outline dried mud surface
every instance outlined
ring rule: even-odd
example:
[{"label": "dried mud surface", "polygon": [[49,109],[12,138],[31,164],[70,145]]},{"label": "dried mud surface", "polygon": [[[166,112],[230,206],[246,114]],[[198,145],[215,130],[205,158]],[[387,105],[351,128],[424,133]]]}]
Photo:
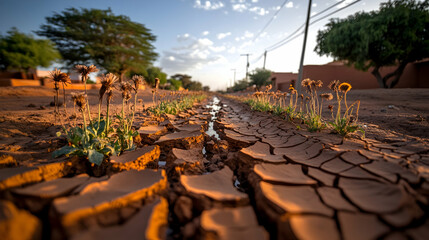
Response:
[{"label": "dried mud surface", "polygon": [[[18,237],[22,239],[116,239],[121,237],[141,239],[286,239],[424,239],[429,233],[429,95],[427,89],[353,90],[347,95],[349,103],[358,99],[362,102],[358,121],[365,125],[366,139],[360,139],[357,135],[344,139],[325,130],[318,133],[311,133],[273,115],[252,111],[246,105],[222,96],[210,97],[200,104],[175,116],[170,115],[159,118],[137,113],[135,127],[139,130],[142,140],[137,151],[125,153],[98,167],[89,164],[85,159],[71,158],[51,159],[51,152],[65,144],[64,138],[55,136],[60,124],[54,124],[53,109],[50,105],[54,93],[46,88],[0,88],[0,212],[9,212],[0,216],[1,233],[7,238]],[[149,89],[139,95],[146,107],[153,102]],[[97,103],[97,91],[89,91],[90,102]],[[114,99],[114,112],[120,109],[119,94]],[[68,113],[73,113],[72,103],[67,101]],[[91,105],[91,112],[95,114],[98,106]]]}]

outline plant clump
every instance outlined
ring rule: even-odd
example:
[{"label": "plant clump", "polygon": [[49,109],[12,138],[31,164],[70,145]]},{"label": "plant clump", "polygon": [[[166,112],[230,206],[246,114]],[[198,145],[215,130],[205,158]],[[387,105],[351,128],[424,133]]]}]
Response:
[{"label": "plant clump", "polygon": [[[297,120],[306,125],[307,129],[311,132],[320,131],[328,127],[334,132],[343,136],[358,131],[364,133],[363,129],[357,123],[357,119],[360,101],[355,102],[349,106],[347,100],[347,93],[351,90],[352,86],[348,83],[341,83],[337,80],[332,81],[328,86],[334,93],[325,93],[317,94],[324,83],[320,80],[312,80],[308,78],[302,81],[301,85],[304,90],[304,94],[299,94],[291,83],[288,92],[275,91],[271,91],[272,86],[268,85],[264,91],[257,91],[244,100],[254,110],[264,112],[271,112],[284,118],[293,123]],[[324,102],[328,102],[334,100],[334,94],[337,100],[336,113],[334,117],[334,105],[327,105],[330,112],[333,120],[327,120],[322,117],[323,107]],[[299,124],[295,126],[299,129]]]},{"label": "plant clump", "polygon": [[[135,149],[134,138],[139,134],[136,130],[132,128],[135,113],[138,91],[144,80],[142,76],[134,76],[130,82],[123,82],[118,84],[118,77],[112,73],[101,76],[101,86],[99,91],[98,104],[98,118],[93,120],[91,118],[89,103],[86,92],[77,92],[70,94],[74,105],[75,113],[77,107],[84,124],[77,124],[76,117],[74,124],[70,124],[67,127],[63,125],[63,132],[56,133],[59,137],[64,133],[69,145],[67,145],[53,152],[53,157],[58,157],[64,155],[75,155],[88,158],[89,162],[99,165],[110,155],[118,155],[125,151]],[[123,104],[121,114],[112,115],[110,111],[110,107],[115,88],[121,89]],[[57,91],[56,98],[58,100],[58,84],[62,82],[67,82],[68,76],[58,70],[54,70],[51,74],[55,83],[53,88]],[[95,66],[90,66],[78,65],[74,68],[80,73],[83,80],[87,80],[89,73],[97,71]],[[102,112],[103,98],[106,98],[106,114],[102,117]],[[134,94],[134,105],[129,107],[129,101]]]}]

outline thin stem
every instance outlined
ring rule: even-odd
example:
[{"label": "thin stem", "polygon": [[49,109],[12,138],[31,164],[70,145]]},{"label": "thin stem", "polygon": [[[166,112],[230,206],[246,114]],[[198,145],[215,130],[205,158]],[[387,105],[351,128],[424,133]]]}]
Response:
[{"label": "thin stem", "polygon": [[64,103],[64,108],[66,116],[67,116],[66,100],[65,89],[65,85],[66,84],[62,83],[63,89],[63,97],[64,101],[63,105]]},{"label": "thin stem", "polygon": [[111,101],[107,100],[107,109],[106,116],[107,114],[106,119],[107,119],[106,122],[106,138],[108,135],[110,122],[108,121],[110,120],[109,117],[109,112],[110,102]]},{"label": "thin stem", "polygon": [[135,94],[134,108],[132,112],[132,117],[130,125],[130,129],[133,124],[135,115],[137,100],[137,91]]},{"label": "thin stem", "polygon": [[86,143],[87,135],[87,127],[85,115],[84,111],[82,111],[82,113],[84,124],[84,133],[85,133],[84,137],[84,141],[83,145],[87,144]]}]

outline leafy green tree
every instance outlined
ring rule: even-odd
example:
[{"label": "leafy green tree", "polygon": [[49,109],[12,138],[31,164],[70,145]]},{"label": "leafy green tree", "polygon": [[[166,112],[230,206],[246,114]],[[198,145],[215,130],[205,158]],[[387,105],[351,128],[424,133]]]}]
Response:
[{"label": "leafy green tree", "polygon": [[180,80],[170,79],[167,81],[170,82],[171,86],[170,90],[179,90],[180,88],[181,86],[182,88],[182,82]]},{"label": "leafy green tree", "polygon": [[160,84],[165,84],[167,81],[167,74],[163,72],[162,73],[162,69],[158,67],[152,67],[154,66],[147,68],[143,75],[145,78],[146,82],[150,83],[149,84],[154,86],[155,84],[155,78],[159,78],[160,82]]},{"label": "leafy green tree", "polygon": [[264,86],[270,84],[270,83],[269,79],[271,75],[271,71],[269,70],[257,68],[256,70],[255,70],[249,75],[251,80],[250,83],[250,85],[255,85],[258,87]]},{"label": "leafy green tree", "polygon": [[170,77],[173,79],[178,80],[182,82],[182,84],[183,88],[188,89],[188,88],[192,81],[191,79],[192,77],[188,75],[184,74],[176,74]]},{"label": "leafy green tree", "polygon": [[197,81],[192,81],[191,83],[187,85],[186,89],[193,91],[201,91],[203,86],[202,87],[202,83]]},{"label": "leafy green tree", "polygon": [[[318,32],[317,43],[315,50],[319,55],[326,55],[334,57],[337,60],[345,60],[359,70],[366,71],[373,67],[372,73],[378,81],[380,87],[387,88],[393,88],[398,82],[407,64],[424,58],[429,57],[429,0],[418,1],[412,0],[394,0],[386,3],[382,3],[379,10],[367,13],[361,12],[344,19],[333,19],[326,25],[327,29]],[[384,66],[398,66],[394,71],[381,77],[380,68]]]},{"label": "leafy green tree", "polygon": [[13,69],[18,70],[26,74],[30,68],[35,68],[39,66],[44,67],[49,67],[52,63],[60,58],[60,54],[55,48],[53,43],[48,40],[38,39],[34,39],[31,35],[27,35],[18,31],[16,28],[12,28],[5,36],[0,35],[0,70],[9,70]]},{"label": "leafy green tree", "polygon": [[104,10],[94,9],[84,9],[68,8],[60,13],[56,13],[50,17],[46,17],[47,23],[41,26],[40,30],[36,32],[39,36],[44,36],[52,40],[57,46],[68,67],[72,67],[77,64],[94,64],[108,71],[119,75],[123,78],[128,71],[142,72],[156,60],[157,55],[152,44],[157,38],[142,24],[131,21],[129,17],[122,15],[114,15],[111,9]]},{"label": "leafy green tree", "polygon": [[210,87],[208,86],[203,86],[203,89],[201,90],[208,92],[210,91]]},{"label": "leafy green tree", "polygon": [[242,80],[237,81],[233,86],[232,88],[233,92],[242,91],[246,89],[249,85],[249,83],[246,79],[242,79]]}]

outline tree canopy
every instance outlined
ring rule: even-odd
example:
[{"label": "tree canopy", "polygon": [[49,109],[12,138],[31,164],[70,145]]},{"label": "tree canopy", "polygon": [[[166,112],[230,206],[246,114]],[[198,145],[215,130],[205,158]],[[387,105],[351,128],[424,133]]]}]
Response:
[{"label": "tree canopy", "polygon": [[167,74],[163,72],[162,73],[162,69],[158,67],[156,67],[150,66],[152,67],[148,67],[144,73],[142,74],[145,78],[146,82],[150,84],[151,85],[155,86],[155,78],[157,78],[160,80],[160,84],[165,84],[167,81]]},{"label": "tree canopy", "polygon": [[93,9],[84,9],[68,8],[60,13],[56,13],[50,17],[46,17],[46,24],[43,24],[37,34],[51,39],[57,46],[63,58],[66,65],[70,68],[77,64],[94,64],[108,71],[120,75],[122,79],[128,71],[143,72],[154,61],[158,55],[154,51],[154,47],[152,44],[157,38],[142,24],[131,21],[129,17],[122,15],[114,15],[110,9],[105,10]]},{"label": "tree canopy", "polygon": [[[429,0],[418,1],[412,0],[394,0],[386,3],[382,3],[379,10],[367,13],[363,12],[357,13],[345,19],[333,19],[326,25],[327,29],[318,32],[317,43],[315,50],[319,55],[326,55],[334,57],[337,60],[345,60],[357,69],[364,71],[368,71],[372,66],[372,73],[376,78],[380,86],[384,88],[392,88],[397,84],[407,64],[425,58],[429,57]],[[380,68],[384,66],[398,66],[394,71],[383,76],[380,73]]]},{"label": "tree canopy", "polygon": [[60,58],[59,52],[55,49],[54,45],[51,41],[42,39],[36,39],[29,35],[19,32],[16,28],[12,28],[5,36],[0,35],[0,69],[5,70],[9,70],[13,69],[26,72],[31,68],[35,68],[39,66],[44,67],[48,67],[56,60]]},{"label": "tree canopy", "polygon": [[186,74],[176,74],[170,77],[172,78],[172,79],[181,81],[182,85],[183,88],[194,91],[201,91],[203,88],[203,86],[201,82],[191,80],[192,78],[192,77]]},{"label": "tree canopy", "polygon": [[259,87],[264,86],[270,84],[270,83],[269,79],[271,75],[271,71],[269,70],[257,68],[257,69],[253,71],[254,72],[249,75],[250,77],[250,85],[256,85],[259,89]]}]

